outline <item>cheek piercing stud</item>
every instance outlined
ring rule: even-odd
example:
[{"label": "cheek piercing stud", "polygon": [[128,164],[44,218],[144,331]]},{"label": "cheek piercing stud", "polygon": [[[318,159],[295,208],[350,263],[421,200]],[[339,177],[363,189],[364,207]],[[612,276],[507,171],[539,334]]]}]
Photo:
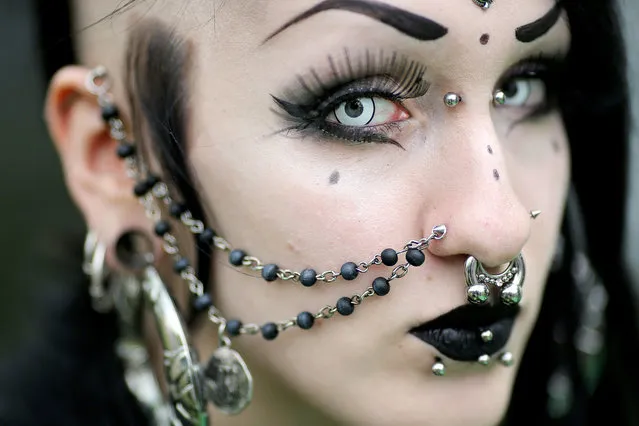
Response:
[{"label": "cheek piercing stud", "polygon": [[459,95],[455,93],[449,92],[444,97],[444,104],[450,108],[453,108],[457,106],[461,101],[462,103],[462,97]]},{"label": "cheek piercing stud", "polygon": [[481,338],[483,342],[488,343],[492,341],[494,337],[492,331],[488,330],[486,330],[481,333]]},{"label": "cheek piercing stud", "polygon": [[500,363],[505,366],[508,367],[512,366],[514,362],[514,357],[512,353],[510,352],[504,352],[504,353],[500,355],[499,360]]},{"label": "cheek piercing stud", "polygon": [[532,210],[531,212],[530,210],[530,215],[533,220],[537,218],[542,212],[541,210]]},{"label": "cheek piercing stud", "polygon": [[477,362],[482,365],[484,366],[488,366],[490,362],[490,356],[486,354],[484,354],[479,357]]},{"label": "cheek piercing stud", "polygon": [[506,101],[506,97],[505,93],[501,90],[498,90],[494,93],[493,98],[493,102],[497,105],[499,106],[504,105]]},{"label": "cheek piercing stud", "polygon": [[435,376],[441,377],[445,375],[446,371],[445,365],[443,363],[441,359],[437,358],[435,363],[432,367],[432,371]]}]

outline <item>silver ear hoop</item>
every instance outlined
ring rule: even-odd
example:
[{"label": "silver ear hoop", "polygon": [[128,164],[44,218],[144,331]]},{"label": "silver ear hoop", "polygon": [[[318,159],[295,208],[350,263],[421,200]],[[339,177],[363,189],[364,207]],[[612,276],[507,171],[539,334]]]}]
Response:
[{"label": "silver ear hoop", "polygon": [[83,269],[84,273],[89,276],[89,292],[94,310],[101,313],[109,312],[113,307],[113,298],[106,284],[108,280],[108,270],[106,266],[106,255],[107,249],[106,245],[100,242],[95,232],[89,231],[85,239]]},{"label": "silver ear hoop", "polygon": [[467,287],[467,295],[469,302],[476,304],[484,304],[489,300],[491,292],[490,287],[495,287],[499,290],[501,302],[507,305],[512,305],[517,304],[521,301],[522,295],[522,289],[525,278],[525,263],[522,255],[520,254],[510,262],[504,271],[498,274],[492,274],[488,273],[480,262],[474,256],[469,256],[465,264],[465,275]]}]

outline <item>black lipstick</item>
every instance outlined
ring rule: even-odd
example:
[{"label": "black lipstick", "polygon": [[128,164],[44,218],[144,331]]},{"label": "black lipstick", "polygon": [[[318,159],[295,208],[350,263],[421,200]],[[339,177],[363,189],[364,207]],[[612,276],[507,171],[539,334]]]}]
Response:
[{"label": "black lipstick", "polygon": [[[477,361],[482,354],[491,356],[504,348],[510,337],[515,319],[520,310],[518,305],[510,306],[499,305],[495,306],[479,306],[470,304],[458,307],[443,315],[410,330],[411,334],[434,347],[443,355],[453,360],[460,361]],[[483,339],[481,334],[488,331],[492,333],[491,339]]]}]

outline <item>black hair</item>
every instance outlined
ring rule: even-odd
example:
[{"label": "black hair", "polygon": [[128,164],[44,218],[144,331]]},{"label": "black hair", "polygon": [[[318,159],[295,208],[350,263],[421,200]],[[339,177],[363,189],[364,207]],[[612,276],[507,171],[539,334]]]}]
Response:
[{"label": "black hair", "polygon": [[[639,334],[634,296],[622,261],[623,231],[627,194],[629,107],[625,52],[615,4],[612,0],[561,0],[570,22],[573,42],[567,65],[568,78],[563,83],[560,105],[571,146],[573,187],[563,229],[566,245],[566,255],[549,277],[539,317],[521,363],[505,425],[639,425],[636,401],[639,396]],[[182,86],[188,59],[169,33],[156,32],[153,38],[139,35],[128,54],[128,89],[133,111],[149,127],[152,143],[147,148],[158,154],[165,172],[192,211],[202,217],[203,211],[187,167],[185,134],[188,94]],[[119,413],[140,413],[124,388],[120,368],[111,350],[115,334],[112,319],[99,317],[90,312],[88,298],[77,296],[58,304],[67,316],[43,343],[44,351],[60,353],[50,366],[39,370],[39,382],[51,387],[65,378],[57,371],[59,363],[75,378],[102,366],[112,374],[99,376],[103,383],[83,387],[82,403],[88,404],[110,398],[109,410],[98,410],[95,414],[105,417],[88,422],[70,410],[64,411],[68,421],[60,423],[41,421],[57,409],[52,403],[39,410],[40,421],[6,422],[12,425],[37,423],[74,425],[97,424],[144,424],[138,417],[135,423],[124,421]],[[579,329],[584,307],[575,281],[574,264],[582,252],[587,253],[608,294],[606,315],[607,326],[601,376],[592,390],[584,375],[580,352],[576,349],[572,338]],[[58,67],[74,61],[68,0],[36,0],[41,31],[40,37],[47,80]],[[573,402],[561,416],[551,416],[547,410],[548,382],[559,368],[568,377]],[[29,418],[31,405],[0,407],[0,424],[5,419]],[[55,401],[72,405],[78,395],[65,389],[57,393]],[[105,334],[87,333],[87,324],[112,330]],[[30,392],[29,383],[24,383],[13,392]],[[557,328],[563,330],[564,339],[557,339]],[[0,393],[10,384],[0,384]],[[201,263],[209,263],[206,254]],[[605,195],[596,189],[605,188]]]}]

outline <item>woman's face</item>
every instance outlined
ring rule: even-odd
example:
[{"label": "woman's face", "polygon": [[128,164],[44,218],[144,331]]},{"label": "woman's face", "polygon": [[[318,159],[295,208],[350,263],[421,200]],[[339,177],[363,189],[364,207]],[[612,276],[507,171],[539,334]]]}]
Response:
[{"label": "woman's face", "polygon": [[[310,332],[292,328],[271,342],[245,335],[233,342],[254,373],[257,389],[253,406],[234,420],[240,424],[286,424],[285,418],[304,405],[340,422],[363,425],[495,425],[503,416],[526,342],[536,320],[559,229],[569,177],[569,148],[559,111],[553,105],[558,64],[569,47],[571,33],[563,16],[531,40],[521,41],[515,30],[549,15],[555,1],[500,0],[484,11],[471,0],[295,1],[199,2],[166,2],[125,13],[122,18],[130,24],[152,16],[177,29],[176,36],[189,42],[191,49],[188,158],[212,227],[233,245],[268,263],[292,270],[338,270],[343,263],[366,261],[386,247],[401,248],[410,240],[429,236],[434,225],[446,224],[448,235],[426,249],[426,263],[393,283],[389,296],[368,298],[351,316],[318,321]],[[445,359],[446,375],[438,378],[430,372],[439,351],[409,333],[410,329],[467,303],[463,264],[470,254],[491,268],[504,264],[522,252],[527,272],[520,313],[505,349],[515,354],[514,368]],[[226,317],[259,324],[291,318],[303,311],[316,312],[342,297],[362,293],[376,276],[389,276],[391,268],[377,265],[354,281],[339,280],[307,288],[291,282],[268,282],[229,265],[226,253],[216,251],[212,268],[213,300]],[[217,342],[212,324],[196,333],[202,359],[207,357]],[[105,59],[94,45],[90,59],[121,65],[122,50]],[[319,4],[325,8],[278,32],[286,23]],[[442,101],[449,91],[460,95],[463,101],[452,109]],[[107,12],[117,3],[97,0],[80,7],[87,15],[94,2]],[[497,106],[492,100],[497,89],[505,91],[506,104]],[[108,47],[108,30],[94,41]],[[246,420],[267,414],[275,423]],[[542,210],[540,218],[531,220],[530,210]],[[213,424],[232,424],[220,416]]]}]

